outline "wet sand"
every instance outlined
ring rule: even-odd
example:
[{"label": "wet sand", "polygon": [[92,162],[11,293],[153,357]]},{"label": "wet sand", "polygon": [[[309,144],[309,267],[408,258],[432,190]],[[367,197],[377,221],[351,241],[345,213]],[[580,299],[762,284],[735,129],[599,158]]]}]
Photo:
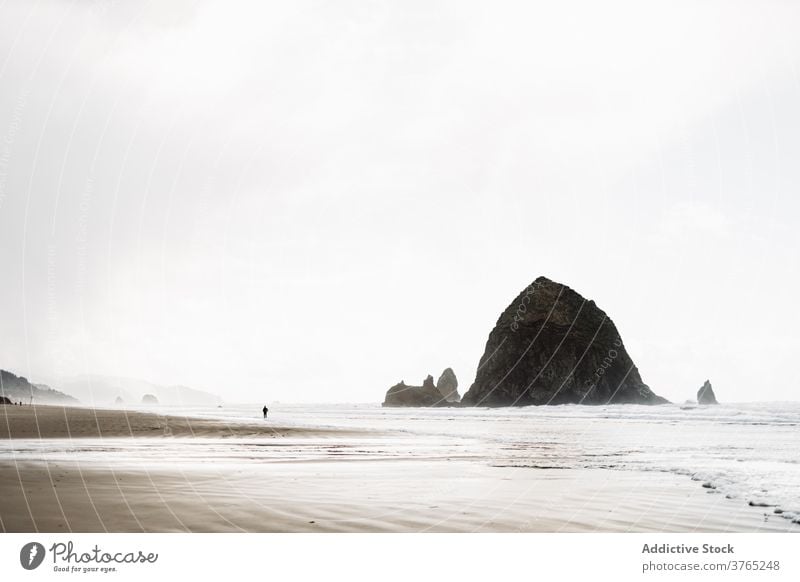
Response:
[{"label": "wet sand", "polygon": [[77,463],[0,463],[0,529],[9,532],[186,532],[712,532],[798,531],[798,526],[771,513],[771,509],[750,507],[745,503],[716,495],[678,476],[605,470],[518,469],[481,465],[466,461],[384,461],[299,462],[227,466],[220,470],[199,467],[111,468],[87,467]]},{"label": "wet sand", "polygon": [[136,412],[53,407],[9,408],[0,411],[0,435],[17,438],[4,441],[5,454],[0,463],[0,531],[9,532],[237,532],[717,532],[800,531],[800,527],[764,508],[750,507],[743,499],[730,499],[683,476],[668,473],[595,469],[564,469],[497,466],[484,456],[443,454],[412,437],[374,431],[321,430],[271,426],[267,423],[237,424]]},{"label": "wet sand", "polygon": [[342,430],[308,429],[278,426],[268,420],[249,423],[227,423],[217,420],[165,415],[145,412],[119,409],[101,409],[39,405],[35,406],[7,406],[0,406],[0,439],[5,438],[15,439],[148,437],[270,437],[335,434],[343,434]]}]

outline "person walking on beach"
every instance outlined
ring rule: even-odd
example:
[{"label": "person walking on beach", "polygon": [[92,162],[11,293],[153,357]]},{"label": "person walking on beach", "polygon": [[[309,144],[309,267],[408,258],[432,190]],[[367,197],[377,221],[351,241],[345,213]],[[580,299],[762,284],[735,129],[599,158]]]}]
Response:
[{"label": "person walking on beach", "polygon": [[268,410],[268,409],[265,404],[262,410],[263,414],[263,418],[265,419],[267,418]]}]

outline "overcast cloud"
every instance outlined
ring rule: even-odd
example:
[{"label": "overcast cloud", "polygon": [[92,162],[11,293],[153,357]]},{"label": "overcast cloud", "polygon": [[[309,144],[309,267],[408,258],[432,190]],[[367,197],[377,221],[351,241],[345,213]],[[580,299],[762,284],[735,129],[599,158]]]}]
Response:
[{"label": "overcast cloud", "polygon": [[671,400],[688,399],[710,377],[721,401],[796,399],[795,361],[800,350],[800,238],[796,232],[800,218],[800,5],[792,2],[306,2],[33,2],[8,0],[0,8],[0,366],[40,381],[93,372],[210,389],[228,400],[377,401],[400,378],[412,383],[452,365],[464,390],[470,385],[489,332],[503,308],[537,275],[546,275],[595,300],[614,320],[646,383]]}]

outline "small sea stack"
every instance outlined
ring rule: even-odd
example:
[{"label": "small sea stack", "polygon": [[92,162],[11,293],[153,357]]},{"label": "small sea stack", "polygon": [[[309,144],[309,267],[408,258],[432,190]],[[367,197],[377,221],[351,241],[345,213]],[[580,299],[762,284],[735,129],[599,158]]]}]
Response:
[{"label": "small sea stack", "polygon": [[705,405],[714,405],[719,404],[717,400],[711,384],[709,380],[706,380],[701,388],[697,391],[697,400],[698,404]]},{"label": "small sea stack", "polygon": [[387,392],[382,407],[438,407],[455,405],[455,403],[449,402],[447,400],[434,383],[433,377],[428,375],[421,386],[412,386],[406,385],[403,381],[391,387]]},{"label": "small sea stack", "polygon": [[145,394],[142,398],[142,404],[152,405],[156,405],[160,403],[158,399],[155,395],[151,394]]},{"label": "small sea stack", "polygon": [[454,371],[448,367],[442,373],[437,381],[436,386],[443,398],[450,403],[458,403],[461,399],[457,389],[458,387],[458,382]]}]

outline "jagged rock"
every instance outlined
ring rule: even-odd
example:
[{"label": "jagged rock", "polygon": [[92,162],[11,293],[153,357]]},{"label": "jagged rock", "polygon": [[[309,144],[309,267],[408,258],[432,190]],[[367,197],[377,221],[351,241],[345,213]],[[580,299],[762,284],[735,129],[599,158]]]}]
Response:
[{"label": "jagged rock", "polygon": [[158,404],[159,402],[158,398],[154,395],[150,394],[145,394],[142,398],[142,404]]},{"label": "jagged rock", "polygon": [[697,395],[697,400],[698,404],[718,404],[711,384],[709,380],[706,380],[703,386],[698,390]]},{"label": "jagged rock", "polygon": [[446,406],[447,402],[434,384],[432,376],[429,374],[421,386],[408,386],[402,381],[388,390],[383,405],[385,407],[425,407]]},{"label": "jagged rock", "polygon": [[4,396],[0,396],[0,405],[12,405],[13,403],[10,399]]},{"label": "jagged rock", "polygon": [[462,405],[481,406],[514,406],[575,403],[580,404],[612,404],[621,403],[660,404],[668,401],[653,393],[642,380],[636,367],[628,354],[613,321],[593,302],[566,286],[540,276],[530,285],[505,309],[489,336],[484,353],[480,360],[475,381],[462,399]]},{"label": "jagged rock", "polygon": [[121,405],[124,404],[124,401],[121,396],[117,396],[114,402],[116,406],[117,405]]},{"label": "jagged rock", "polygon": [[448,367],[443,371],[436,384],[436,387],[441,395],[447,402],[456,403],[460,401],[460,396],[457,391],[458,383],[457,379],[453,370]]}]

